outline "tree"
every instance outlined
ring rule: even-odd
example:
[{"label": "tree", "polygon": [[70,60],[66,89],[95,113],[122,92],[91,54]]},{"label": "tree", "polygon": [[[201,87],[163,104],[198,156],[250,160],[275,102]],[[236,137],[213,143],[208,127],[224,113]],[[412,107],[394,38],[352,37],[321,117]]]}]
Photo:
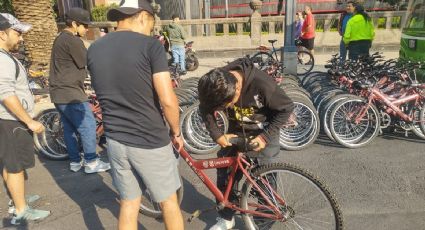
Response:
[{"label": "tree", "polygon": [[51,0],[13,0],[12,4],[15,15],[22,22],[30,23],[33,27],[28,33],[24,34],[24,38],[28,57],[32,60],[33,64],[42,63],[49,63],[52,45],[58,31],[57,26],[51,4]]},{"label": "tree", "polygon": [[0,3],[0,12],[3,13],[9,13],[13,14],[13,10],[12,5],[10,0],[1,0]]}]

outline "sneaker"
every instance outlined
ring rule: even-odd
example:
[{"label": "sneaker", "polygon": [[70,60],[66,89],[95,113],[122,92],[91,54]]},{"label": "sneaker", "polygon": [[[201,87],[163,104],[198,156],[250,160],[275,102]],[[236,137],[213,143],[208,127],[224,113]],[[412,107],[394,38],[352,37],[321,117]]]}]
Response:
[{"label": "sneaker", "polygon": [[87,174],[93,173],[104,172],[110,169],[111,168],[110,163],[108,163],[104,162],[99,159],[96,159],[95,161],[88,163],[86,163],[84,164],[85,168],[85,173],[89,173]]},{"label": "sneaker", "polygon": [[79,161],[81,162],[71,162],[70,165],[70,170],[74,172],[78,172],[82,167],[83,165],[83,161]]},{"label": "sneaker", "polygon": [[29,220],[34,221],[38,221],[44,219],[50,215],[51,213],[52,212],[48,211],[33,209],[28,206],[27,206],[23,212],[19,214],[14,213],[11,222],[11,224],[16,225],[20,225],[23,221],[24,223]]},{"label": "sneaker", "polygon": [[[25,196],[26,203],[29,204],[30,204],[40,199],[40,196],[38,195],[29,195]],[[15,208],[13,200],[10,200],[8,204],[8,212],[9,214],[13,214],[15,212]]]},{"label": "sneaker", "polygon": [[218,222],[209,229],[210,230],[227,230],[232,229],[235,225],[235,221],[233,217],[231,221],[229,221],[220,217],[216,219],[217,221]]}]

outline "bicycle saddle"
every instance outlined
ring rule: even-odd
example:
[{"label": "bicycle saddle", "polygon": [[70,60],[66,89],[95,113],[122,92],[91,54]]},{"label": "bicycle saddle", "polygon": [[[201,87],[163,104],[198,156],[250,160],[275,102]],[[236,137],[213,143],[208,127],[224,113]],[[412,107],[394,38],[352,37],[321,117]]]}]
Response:
[{"label": "bicycle saddle", "polygon": [[273,44],[274,43],[278,40],[274,39],[272,40],[268,40],[268,42]]}]

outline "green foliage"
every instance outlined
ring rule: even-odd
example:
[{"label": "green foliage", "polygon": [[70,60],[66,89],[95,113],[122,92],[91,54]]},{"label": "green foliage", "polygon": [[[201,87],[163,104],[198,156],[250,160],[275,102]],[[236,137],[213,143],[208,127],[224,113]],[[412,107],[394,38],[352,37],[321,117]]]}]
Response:
[{"label": "green foliage", "polygon": [[107,17],[106,16],[108,11],[113,8],[118,8],[118,5],[116,4],[112,4],[107,6],[103,5],[100,5],[93,8],[91,12],[92,20],[96,22],[105,22],[107,21]]},{"label": "green foliage", "polygon": [[12,5],[11,0],[0,0],[0,12],[5,13],[9,13],[14,14],[13,8]]}]

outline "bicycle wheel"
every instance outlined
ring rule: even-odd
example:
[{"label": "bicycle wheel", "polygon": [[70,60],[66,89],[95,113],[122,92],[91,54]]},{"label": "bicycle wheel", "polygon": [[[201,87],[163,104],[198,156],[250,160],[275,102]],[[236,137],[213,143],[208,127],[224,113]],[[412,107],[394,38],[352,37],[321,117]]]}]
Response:
[{"label": "bicycle wheel", "polygon": [[[162,218],[162,211],[159,203],[155,202],[150,195],[150,194],[149,190],[145,188],[142,192],[142,198],[139,211],[141,213],[144,215],[155,218]],[[177,193],[177,197],[179,205],[181,204],[183,197],[184,192],[183,181],[181,177],[180,175],[180,177],[181,187],[176,191]]]},{"label": "bicycle wheel", "polygon": [[263,70],[267,67],[272,60],[274,60],[273,56],[270,53],[266,52],[259,52],[255,54],[251,57],[251,59],[256,66],[260,69]]},{"label": "bicycle wheel", "polygon": [[[343,218],[337,202],[323,183],[315,176],[298,167],[289,164],[279,163],[275,163],[256,168],[252,175],[262,192],[268,197],[275,207],[283,213],[284,218],[280,219],[274,219],[255,216],[245,213],[242,214],[246,229],[252,230],[261,229],[343,229]],[[273,212],[268,204],[267,205],[259,192],[249,181],[246,181],[243,187],[240,205],[242,209],[260,212],[264,214],[273,214]]]},{"label": "bicycle wheel", "polygon": [[364,99],[356,97],[358,98],[350,98],[342,100],[336,105],[329,118],[330,122],[329,128],[332,135],[337,142],[342,145],[349,148],[356,148],[361,147],[369,143],[378,135],[380,128],[379,112],[374,105],[369,105]]},{"label": "bicycle wheel", "polygon": [[[182,135],[184,143],[184,146],[190,153],[203,155],[204,154],[209,154],[218,151],[220,147],[210,136],[208,130],[206,130],[205,125],[199,113],[199,101],[197,101],[183,112],[180,118],[180,126],[182,131]],[[217,116],[217,122],[218,126],[222,129],[224,133],[228,130],[228,122],[227,118],[224,113],[218,111]]]},{"label": "bicycle wheel", "polygon": [[423,105],[420,111],[420,120],[417,125],[419,126],[423,134],[425,134],[425,105]]},{"label": "bicycle wheel", "polygon": [[312,70],[314,66],[314,58],[312,54],[310,52],[306,51],[298,51],[297,56],[298,61],[297,66],[297,74],[299,75],[303,75],[307,74],[312,71]]},{"label": "bicycle wheel", "polygon": [[41,115],[38,116],[37,120],[45,126],[45,136],[38,135],[34,138],[35,144],[40,153],[45,157],[52,160],[64,160],[68,158],[68,154],[66,148],[64,139],[62,123],[60,119],[60,113],[55,109],[49,109],[44,111]]}]

